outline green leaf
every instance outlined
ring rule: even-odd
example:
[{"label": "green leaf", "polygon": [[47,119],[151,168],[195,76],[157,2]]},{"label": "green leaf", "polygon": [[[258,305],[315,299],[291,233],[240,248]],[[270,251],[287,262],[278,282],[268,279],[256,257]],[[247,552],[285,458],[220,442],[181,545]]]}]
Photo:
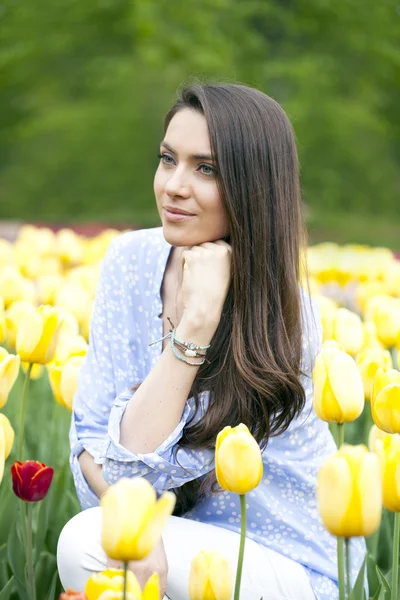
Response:
[{"label": "green leaf", "polygon": [[19,597],[19,600],[24,600],[28,598],[27,586],[25,573],[26,559],[26,554],[24,546],[22,542],[22,538],[20,530],[20,524],[17,518],[13,524],[10,531],[7,547],[7,555],[10,566],[15,579]]},{"label": "green leaf", "polygon": [[56,594],[56,590],[58,579],[58,572],[56,571],[53,576],[47,597],[47,600],[56,600],[55,596]]},{"label": "green leaf", "polygon": [[366,597],[365,590],[365,571],[367,560],[367,555],[366,555],[361,566],[353,589],[350,594],[349,600],[362,600]]},{"label": "green leaf", "polygon": [[57,575],[57,566],[56,557],[52,554],[44,550],[39,557],[38,561],[35,568],[35,575],[37,591],[37,598],[46,598],[49,590],[53,582],[54,575]]},{"label": "green leaf", "polygon": [[0,600],[9,600],[10,596],[14,589],[14,576],[11,576],[11,577],[7,583],[2,589],[0,592]]},{"label": "green leaf", "polygon": [[372,554],[368,553],[367,556],[367,575],[368,579],[369,591],[370,596],[374,596],[377,591],[379,591],[381,584],[376,572],[376,562]]},{"label": "green leaf", "polygon": [[381,570],[377,565],[376,568],[376,572],[378,577],[386,592],[388,592],[390,595],[391,593],[391,588],[385,576]]},{"label": "green leaf", "polygon": [[36,564],[37,560],[45,546],[45,542],[46,536],[48,530],[49,516],[49,507],[50,505],[48,497],[45,497],[40,503],[38,514],[37,524],[34,545],[34,564]]},{"label": "green leaf", "polygon": [[376,592],[372,598],[372,600],[385,600],[386,596],[385,590],[383,586],[384,585],[380,585]]}]

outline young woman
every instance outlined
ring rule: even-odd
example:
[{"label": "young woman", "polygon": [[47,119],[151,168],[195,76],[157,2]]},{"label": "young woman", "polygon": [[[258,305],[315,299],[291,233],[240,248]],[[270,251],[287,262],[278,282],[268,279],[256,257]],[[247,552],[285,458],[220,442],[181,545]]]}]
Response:
[{"label": "young woman", "polygon": [[[225,426],[245,422],[263,449],[264,474],[259,487],[248,495],[248,529],[241,599],[304,600],[337,598],[336,540],[326,532],[318,516],[315,494],[317,472],[324,458],[336,450],[327,425],[316,418],[312,406],[312,368],[321,344],[321,327],[314,304],[300,286],[300,258],[303,241],[298,161],[292,128],[280,105],[256,89],[234,84],[194,85],[186,88],[167,115],[153,187],[163,227],[123,234],[112,243],[104,260],[91,325],[89,349],[74,402],[71,431],[71,466],[83,511],[66,525],[59,540],[58,561],[62,585],[82,590],[89,575],[116,563],[107,559],[100,545],[101,514],[99,496],[121,477],[145,476],[159,492],[172,488],[177,496],[175,516],[170,518],[162,542],[147,559],[129,565],[142,583],[153,570],[159,571],[164,593],[174,600],[187,600],[190,561],[201,549],[218,549],[231,561],[235,573],[239,542],[240,520],[239,497],[215,488],[214,449],[217,433]],[[201,346],[188,358],[184,346],[171,346],[171,337],[150,346],[170,331],[173,323],[175,339]],[[352,541],[353,568],[357,571],[364,552],[363,541]]]}]

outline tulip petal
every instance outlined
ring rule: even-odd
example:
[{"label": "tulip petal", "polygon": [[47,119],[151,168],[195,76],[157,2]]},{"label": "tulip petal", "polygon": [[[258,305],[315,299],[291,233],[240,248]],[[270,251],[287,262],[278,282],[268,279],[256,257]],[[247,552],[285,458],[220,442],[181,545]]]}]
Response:
[{"label": "tulip petal", "polygon": [[353,483],[349,466],[347,460],[343,457],[337,455],[327,459],[323,464],[319,472],[318,478],[317,495],[320,513],[325,526],[331,534],[338,536],[343,536],[343,520],[348,510],[352,498],[353,488]]},{"label": "tulip petal", "polygon": [[0,425],[0,482],[1,484],[4,475],[5,459],[5,436],[3,428]]},{"label": "tulip petal", "polygon": [[[122,600],[122,596],[124,577],[124,572],[119,569],[107,569],[101,572],[95,573],[86,581],[85,593],[88,600],[99,600],[101,597],[110,599],[117,598]],[[136,577],[132,571],[128,569],[127,574],[127,597],[136,600],[142,600],[141,589]],[[107,593],[112,595],[104,596]]]},{"label": "tulip petal", "polygon": [[378,528],[380,524],[382,509],[382,479],[379,461],[378,457],[372,453],[367,453],[362,462],[357,483],[358,487],[358,491],[361,501],[361,510],[362,526],[361,531],[352,535],[368,536],[373,534]]},{"label": "tulip petal", "polygon": [[226,558],[218,552],[213,552],[211,558],[209,569],[209,577],[216,599],[221,600],[230,600],[232,595],[233,587],[233,577],[230,565]]},{"label": "tulip petal", "polygon": [[314,409],[317,415],[320,419],[325,420],[323,416],[323,411],[322,396],[326,381],[327,377],[327,371],[325,361],[323,355],[319,354],[316,359],[312,377],[313,378],[314,392],[313,399]]},{"label": "tulip petal", "polygon": [[60,388],[60,383],[63,369],[60,365],[56,365],[53,363],[49,363],[47,366],[48,375],[50,384],[54,397],[58,404],[66,408],[68,408],[64,402],[62,394]]},{"label": "tulip petal", "polygon": [[118,560],[139,560],[144,557],[139,554],[137,548],[138,538],[141,532],[153,515],[156,501],[156,492],[149,482],[145,478],[137,477],[133,479],[123,478],[108,489],[101,499],[101,507],[103,508],[102,543],[104,550],[109,557]]},{"label": "tulip petal", "polygon": [[391,434],[400,433],[400,384],[388,384],[377,395],[372,405],[372,413],[373,419],[377,426],[384,431]]},{"label": "tulip petal", "polygon": [[345,353],[338,353],[332,360],[330,365],[328,374],[330,383],[335,397],[343,413],[343,422],[351,421],[355,419],[362,413],[364,406],[364,389],[362,379],[356,364],[352,358]]},{"label": "tulip petal", "polygon": [[35,502],[43,499],[46,495],[51,484],[54,473],[54,469],[49,466],[43,465],[41,470],[40,470],[31,478],[30,485],[30,489],[31,501]]},{"label": "tulip petal", "polygon": [[8,418],[4,414],[0,414],[0,429],[2,429],[4,434],[5,446],[5,459],[7,459],[11,452],[14,441],[15,435],[14,431]]},{"label": "tulip petal", "polygon": [[176,496],[171,492],[164,492],[162,496],[158,500],[154,508],[154,512],[151,519],[149,519],[138,537],[137,548],[138,555],[141,559],[148,555],[160,540],[167,519],[173,512],[176,500]]},{"label": "tulip petal", "polygon": [[20,357],[12,354],[8,354],[0,363],[0,408],[2,408],[6,403],[10,392],[18,376],[20,368]]},{"label": "tulip petal", "polygon": [[147,581],[143,590],[142,600],[159,600],[160,596],[159,578],[158,573],[153,573]]},{"label": "tulip petal", "polygon": [[208,581],[208,562],[206,559],[207,554],[204,550],[195,556],[192,560],[189,578],[189,594],[190,600],[203,600],[205,596],[205,592]]},{"label": "tulip petal", "polygon": [[39,313],[35,311],[25,313],[22,319],[17,333],[16,346],[17,353],[18,353],[23,361],[31,362],[30,359],[32,354],[39,343],[43,334],[44,326],[43,321]]}]

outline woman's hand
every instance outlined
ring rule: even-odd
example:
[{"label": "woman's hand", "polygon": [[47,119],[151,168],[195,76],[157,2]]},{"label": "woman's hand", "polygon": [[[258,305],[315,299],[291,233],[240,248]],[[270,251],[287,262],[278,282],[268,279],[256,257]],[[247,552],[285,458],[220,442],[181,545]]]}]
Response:
[{"label": "woman's hand", "polygon": [[[160,598],[163,598],[166,592],[168,567],[168,563],[162,539],[145,559],[129,562],[129,569],[135,574],[142,589],[143,589],[150,576],[155,572],[157,572],[159,576],[160,590]],[[107,558],[107,568],[115,568],[122,569],[123,567],[122,562]]]},{"label": "woman's hand", "polygon": [[224,303],[228,292],[231,279],[231,246],[221,239],[215,242],[207,242],[191,248],[182,252],[183,270],[182,293],[183,312],[184,316],[219,323]]}]

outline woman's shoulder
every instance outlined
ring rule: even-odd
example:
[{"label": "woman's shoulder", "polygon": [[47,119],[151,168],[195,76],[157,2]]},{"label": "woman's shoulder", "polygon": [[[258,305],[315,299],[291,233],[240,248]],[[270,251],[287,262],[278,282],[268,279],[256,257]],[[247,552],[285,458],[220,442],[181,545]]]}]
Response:
[{"label": "woman's shoulder", "polygon": [[106,252],[104,259],[104,264],[115,266],[119,263],[124,264],[128,262],[131,264],[150,264],[157,261],[165,254],[169,252],[170,246],[165,240],[162,227],[127,231],[113,239]]}]

